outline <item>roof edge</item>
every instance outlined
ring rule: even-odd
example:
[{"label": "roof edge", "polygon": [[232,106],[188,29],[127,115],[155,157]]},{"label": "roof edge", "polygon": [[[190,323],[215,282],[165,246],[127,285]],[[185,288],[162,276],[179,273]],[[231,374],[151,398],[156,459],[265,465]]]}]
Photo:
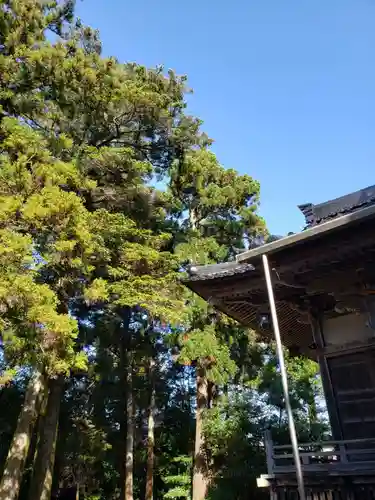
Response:
[{"label": "roof edge", "polygon": [[255,269],[253,265],[244,262],[240,263],[236,261],[232,261],[230,262],[198,266],[192,266],[188,269],[188,273],[189,277],[183,281],[187,282],[205,280],[212,279],[220,277],[224,277],[241,274],[251,271]]},{"label": "roof edge", "polygon": [[307,203],[298,206],[305,217],[307,228],[324,222],[343,215],[354,212],[354,211],[374,204],[375,202],[375,184],[358,190],[354,192],[323,202],[317,204]]},{"label": "roof edge", "polygon": [[248,250],[236,256],[237,263],[245,263],[256,257],[258,257],[264,254],[270,254],[303,242],[306,240],[311,239],[318,238],[328,233],[371,217],[375,216],[375,205],[371,205],[364,208],[309,228],[304,231],[283,238],[256,248]]}]

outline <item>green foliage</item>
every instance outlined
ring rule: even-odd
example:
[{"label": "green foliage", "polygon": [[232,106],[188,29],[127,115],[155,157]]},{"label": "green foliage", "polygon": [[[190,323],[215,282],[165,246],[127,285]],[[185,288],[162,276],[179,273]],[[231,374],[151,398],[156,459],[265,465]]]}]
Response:
[{"label": "green foliage", "polygon": [[163,496],[164,499],[179,499],[184,498],[188,499],[191,498],[191,472],[192,466],[191,457],[187,456],[176,456],[172,461],[172,465],[176,470],[177,473],[174,475],[169,475],[163,478],[163,480],[168,487],[168,490]]},{"label": "green foliage", "polygon": [[[65,312],[59,312],[59,296],[66,283],[50,283],[39,280],[42,272],[55,266],[63,267],[64,273],[60,280],[74,282],[70,273],[85,272],[87,268],[87,259],[92,251],[90,236],[85,229],[87,212],[77,195],[61,189],[60,184],[70,182],[80,182],[80,176],[73,165],[55,161],[49,154],[41,137],[25,125],[21,125],[14,119],[3,119],[1,126],[2,136],[0,162],[2,170],[0,181],[0,218],[3,222],[0,231],[0,259],[3,263],[0,278],[0,300],[2,311],[2,324],[5,352],[14,365],[30,364],[45,366],[48,372],[66,372],[75,365],[74,341],[78,333],[77,322]],[[79,363],[82,368],[83,358],[80,354]],[[40,255],[39,263],[36,255]]]},{"label": "green foliage", "polygon": [[219,262],[225,259],[227,252],[226,246],[220,244],[212,237],[203,238],[200,236],[191,236],[187,242],[180,243],[176,248],[176,254],[182,263],[194,262],[197,265],[205,265],[219,261]]},{"label": "green foliage", "polygon": [[111,450],[111,445],[108,443],[106,434],[89,419],[79,416],[71,419],[69,423],[72,424],[65,434],[66,439],[63,449],[60,449],[60,453],[65,457],[65,467],[64,474],[66,478],[70,477],[83,486],[85,494],[89,498],[101,498],[97,493],[100,488],[100,483],[98,476],[102,473],[101,460],[106,458],[107,451]]},{"label": "green foliage", "polygon": [[236,372],[236,363],[231,359],[229,349],[224,345],[219,342],[216,336],[215,327],[212,325],[208,325],[202,330],[194,330],[182,335],[181,342],[183,346],[180,353],[179,360],[182,364],[190,364],[195,360],[199,366],[205,367],[206,375],[209,380],[218,384],[225,384]]},{"label": "green foliage", "polygon": [[[198,232],[200,236],[211,237],[217,242],[219,251],[222,255],[223,251],[222,245],[227,249],[223,256],[216,256],[216,261],[231,257],[237,249],[243,249],[245,241],[266,233],[264,222],[256,213],[259,201],[259,183],[247,175],[240,176],[235,170],[226,170],[221,166],[213,153],[206,149],[201,149],[187,154],[183,165],[176,164],[171,173],[171,190],[180,201],[182,205],[189,213],[188,226],[193,230]],[[197,244],[193,241],[193,245]]]},{"label": "green foliage", "polygon": [[[264,472],[263,430],[270,425],[277,440],[285,442],[287,430],[274,349],[257,343],[255,334],[214,311],[210,305],[181,287],[181,273],[188,265],[231,261],[240,250],[269,235],[258,212],[260,184],[249,176],[225,169],[209,148],[211,141],[201,130],[201,121],[186,114],[187,77],[132,63],[121,64],[114,58],[102,57],[99,34],[74,18],[74,1],[0,0],[0,336],[0,400],[8,415],[0,415],[0,470],[16,423],[26,380],[32,367],[42,367],[50,377],[62,372],[67,380],[61,411],[54,482],[58,488],[79,485],[82,495],[93,500],[118,498],[124,459],[124,384],[125,356],[131,354],[136,418],[134,488],[140,498],[145,488],[145,440],[151,384],[155,389],[155,498],[190,498],[196,415],[196,373],[198,368],[214,389],[203,413],[204,445],[210,472],[211,498],[238,499],[255,492],[255,476]],[[322,393],[314,362],[287,357],[291,381],[291,394],[300,435],[319,437],[326,431],[317,403]],[[161,179],[165,183],[163,192],[152,185]],[[150,359],[156,364],[151,380]],[[124,312],[129,313],[130,321],[126,328]]]}]

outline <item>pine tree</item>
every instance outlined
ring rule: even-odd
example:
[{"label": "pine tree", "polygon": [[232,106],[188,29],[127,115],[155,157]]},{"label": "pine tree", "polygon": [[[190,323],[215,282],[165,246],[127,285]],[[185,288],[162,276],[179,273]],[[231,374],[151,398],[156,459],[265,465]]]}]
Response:
[{"label": "pine tree", "polygon": [[[62,290],[75,279],[69,273],[86,267],[85,258],[90,254],[90,239],[85,231],[80,230],[85,222],[86,212],[78,197],[59,188],[59,184],[67,182],[81,182],[81,177],[71,164],[56,161],[48,153],[40,137],[26,126],[13,119],[5,118],[2,122],[1,130],[2,140],[0,199],[1,236],[2,240],[1,257],[3,261],[1,281],[2,326],[6,358],[12,367],[30,365],[36,369],[35,377],[31,379],[30,392],[36,396],[28,400],[20,417],[20,426],[28,412],[32,415],[29,425],[29,439],[23,448],[22,463],[25,463],[31,435],[38,412],[39,400],[34,381],[52,377],[57,373],[63,373],[75,366],[80,367],[85,365],[84,356],[74,352],[73,345],[77,330],[76,322],[58,305]],[[69,260],[68,273],[64,277],[65,283],[55,281],[54,286],[38,280],[40,273],[38,260],[44,259],[46,269],[54,262],[66,262],[65,252],[77,246],[77,258]],[[0,488],[0,494],[17,496],[23,469],[20,465],[16,483],[12,487],[7,480],[8,470],[6,466]],[[14,452],[12,447],[8,459],[8,466],[12,463]],[[44,390],[44,383],[38,385],[41,398]],[[74,235],[76,240],[68,241]],[[19,438],[16,430],[15,441]]]},{"label": "pine tree", "polygon": [[[69,165],[71,177],[54,179],[42,194],[33,194],[28,201],[37,221],[32,230],[31,239],[34,250],[44,260],[36,279],[50,288],[56,295],[59,311],[67,316],[77,300],[112,303],[117,309],[126,308],[149,307],[149,313],[162,317],[176,301],[167,299],[174,286],[167,284],[175,281],[175,272],[169,273],[166,255],[157,255],[168,239],[160,234],[156,243],[150,243],[153,234],[145,228],[156,229],[165,220],[164,207],[169,200],[145,184],[153,175],[165,173],[173,162],[181,160],[185,148],[207,140],[198,131],[200,121],[183,116],[185,79],[176,77],[171,71],[166,78],[161,68],[151,70],[132,64],[122,65],[113,59],[101,58],[97,33],[73,21],[73,2],[45,4],[31,0],[23,2],[5,2],[1,14],[2,35],[0,96],[2,117],[13,116],[45,138],[42,148],[49,152],[63,170]],[[75,243],[75,228],[70,228],[55,249],[51,249],[51,233],[61,228],[38,208],[54,201],[56,196],[62,198],[62,203],[73,203],[82,216],[81,225],[83,238],[89,242],[86,249],[80,248],[81,242]],[[117,252],[115,266],[112,260],[108,228],[99,236],[102,219],[130,241],[127,248],[120,239],[122,254],[129,252],[128,262],[122,262],[121,252]],[[49,29],[59,36],[56,43],[50,43],[46,35]],[[156,296],[155,287],[162,287],[165,294]],[[95,252],[96,263],[89,255]],[[17,212],[18,207],[6,208]],[[50,261],[47,257],[49,253],[54,254]],[[46,470],[45,466],[36,469]]]},{"label": "pine tree", "polygon": [[[243,249],[250,240],[265,233],[264,223],[256,214],[260,186],[249,176],[240,176],[233,170],[225,170],[209,150],[201,149],[186,156],[183,165],[178,165],[172,170],[170,188],[173,195],[181,202],[181,212],[188,211],[188,217],[185,222],[186,234],[185,239],[177,247],[177,254],[186,265],[189,261],[198,264],[227,261],[234,258],[239,249]],[[221,341],[223,337],[212,310],[195,297],[190,297],[190,312],[187,324],[188,331],[183,335],[180,361],[194,365],[196,373],[197,403],[193,485],[192,500],[202,500],[207,496],[210,479],[210,466],[207,454],[203,429],[203,420],[205,411],[212,407],[214,394],[217,390],[217,385],[225,385],[235,374],[236,366],[230,355],[230,351]]]},{"label": "pine tree", "polygon": [[[265,462],[258,445],[264,425],[272,425],[280,442],[286,434],[283,414],[279,425],[278,407],[282,409],[272,350],[255,344],[253,333],[233,323],[181,287],[179,271],[189,265],[229,261],[240,251],[267,238],[264,221],[258,216],[259,185],[250,177],[223,168],[209,149],[210,141],[200,129],[201,121],[185,114],[186,79],[160,68],[151,69],[102,57],[99,34],[74,18],[74,1],[54,2],[0,0],[0,323],[3,346],[0,398],[11,401],[12,413],[17,413],[26,381],[30,380],[17,426],[0,416],[1,457],[15,428],[0,488],[0,498],[16,498],[23,487],[31,500],[50,497],[52,481],[60,488],[74,489],[75,494],[108,499],[122,494],[121,498],[187,497],[191,494],[189,459],[194,456],[193,499],[202,500],[210,487],[223,498],[242,498],[236,482],[227,477],[240,469],[250,485]],[[318,391],[313,364],[287,359],[294,374],[292,388],[301,433],[320,435],[321,427],[315,396]],[[164,180],[168,188],[163,192],[151,186],[155,180]],[[179,365],[170,362],[178,346]],[[127,455],[131,457],[127,471],[124,463]]]},{"label": "pine tree", "polygon": [[[169,236],[161,234],[153,236],[152,230],[138,228],[135,222],[125,215],[100,208],[90,212],[85,206],[85,199],[79,196],[82,189],[88,192],[95,188],[95,181],[83,176],[78,169],[79,162],[65,163],[50,156],[39,134],[13,120],[5,119],[3,123],[3,163],[4,167],[3,208],[2,218],[15,235],[26,234],[31,256],[36,255],[40,262],[27,282],[20,277],[20,286],[28,287],[28,293],[34,288],[39,300],[39,286],[59,318],[39,321],[39,316],[31,316],[44,335],[39,351],[34,346],[33,359],[28,359],[27,350],[36,335],[23,338],[26,322],[17,324],[20,334],[12,339],[7,352],[14,350],[14,357],[27,356],[22,361],[40,365],[51,377],[56,373],[62,373],[73,366],[69,360],[83,360],[82,356],[77,358],[73,346],[75,330],[68,330],[66,334],[71,343],[65,346],[65,341],[61,343],[65,325],[60,319],[66,317],[70,329],[76,328],[76,322],[68,317],[72,301],[84,300],[93,303],[100,301],[116,308],[141,308],[158,317],[163,317],[178,308],[178,296],[176,260],[166,252],[161,251],[168,241]],[[39,314],[39,309],[29,311],[29,300],[25,307],[26,320],[32,314]],[[50,454],[54,442],[50,440]],[[45,480],[37,476],[37,483]],[[8,291],[4,287],[4,298]],[[45,466],[36,469],[47,470]],[[12,280],[13,287],[17,281]]]}]

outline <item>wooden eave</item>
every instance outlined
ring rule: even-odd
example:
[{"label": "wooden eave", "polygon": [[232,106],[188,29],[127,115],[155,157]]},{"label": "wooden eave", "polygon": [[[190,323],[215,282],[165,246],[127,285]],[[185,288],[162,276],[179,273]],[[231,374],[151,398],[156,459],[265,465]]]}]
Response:
[{"label": "wooden eave", "polygon": [[374,229],[375,207],[373,205],[310,228],[300,233],[289,236],[258,248],[252,249],[238,255],[235,262],[192,268],[189,279],[185,281],[186,286],[210,302],[218,309],[239,322],[254,329],[266,340],[272,338],[272,330],[259,328],[259,316],[268,310],[268,300],[261,258],[262,254],[267,254],[273,270],[273,282],[278,314],[283,341],[289,347],[296,348],[312,357],[316,357],[312,348],[312,338],[308,312],[312,308],[327,315],[336,315],[339,303],[343,310],[349,303],[349,308],[360,300],[370,282],[375,284],[375,233]]}]

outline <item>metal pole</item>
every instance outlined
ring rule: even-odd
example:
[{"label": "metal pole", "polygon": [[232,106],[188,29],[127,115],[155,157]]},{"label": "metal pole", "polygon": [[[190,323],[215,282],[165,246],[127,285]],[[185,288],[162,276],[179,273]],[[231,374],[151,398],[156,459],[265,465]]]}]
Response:
[{"label": "metal pole", "polygon": [[280,369],[283,390],[288,419],[290,435],[296,471],[296,475],[300,500],[306,500],[303,475],[302,471],[296,431],[289,395],[288,383],[280,331],[278,321],[272,282],[267,255],[263,254],[262,259],[264,270],[270,307],[274,333],[276,342],[277,353]]}]

